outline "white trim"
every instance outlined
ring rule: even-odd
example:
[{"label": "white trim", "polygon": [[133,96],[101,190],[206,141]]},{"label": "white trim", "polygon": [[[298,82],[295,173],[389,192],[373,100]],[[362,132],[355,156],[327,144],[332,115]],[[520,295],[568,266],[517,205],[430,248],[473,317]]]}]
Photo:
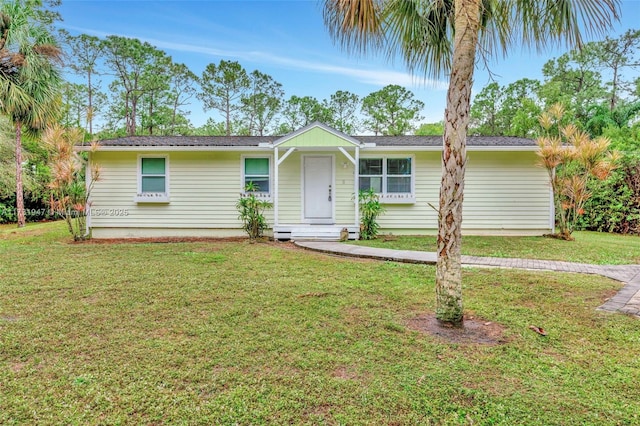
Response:
[{"label": "white trim", "polygon": [[152,146],[98,146],[98,148],[94,150],[90,146],[77,146],[73,149],[78,152],[93,150],[93,151],[130,152],[135,151],[166,152],[207,152],[212,151],[235,152],[241,151],[250,152],[272,152],[272,146],[267,147],[249,146],[165,146],[156,145]]},{"label": "white trim", "polygon": [[134,202],[139,203],[170,203],[170,198],[168,195],[160,193],[142,193],[134,195]]},{"label": "white trim", "polygon": [[305,177],[304,158],[307,156],[302,154],[300,156],[300,215],[301,215],[300,219],[301,223],[305,223],[305,210],[304,206],[305,198],[305,182],[304,175]]},{"label": "white trim", "polygon": [[550,211],[549,224],[550,232],[553,233],[555,232],[555,203],[553,189],[552,185],[549,182],[550,202]]},{"label": "white trim", "polygon": [[272,200],[274,179],[274,174],[272,164],[274,163],[272,155],[248,154],[241,154],[241,170],[240,193],[245,194],[244,188],[245,186],[245,159],[249,158],[266,159],[268,160],[269,176],[269,191],[256,191],[255,193],[256,197],[265,200],[270,201]]},{"label": "white trim", "polygon": [[[339,151],[353,164],[356,165],[355,159],[342,147],[338,147]],[[356,149],[358,149],[357,147]]]},{"label": "white trim", "polygon": [[360,148],[356,148],[355,156],[354,161],[355,159],[354,174],[354,200],[355,220],[355,224],[359,225],[360,221],[360,217],[359,194],[359,168]]},{"label": "white trim", "polygon": [[535,152],[539,150],[539,148],[537,145],[533,146],[468,146],[467,144],[466,151],[488,151],[490,152],[495,151],[499,152],[500,151],[505,151],[507,152],[512,151],[528,151]]},{"label": "white trim", "polygon": [[[338,147],[336,146],[295,146],[296,151],[305,152],[310,152],[314,153],[321,152],[331,152],[335,153],[336,152]],[[285,147],[281,147],[283,148],[287,148],[286,145]]]},{"label": "white trim", "polygon": [[273,238],[283,240],[294,239],[298,241],[307,239],[331,241],[339,241],[344,227],[348,232],[348,238],[353,240],[359,238],[360,225],[335,223],[336,224],[283,224],[278,226],[274,226],[273,231]]},{"label": "white trim", "polygon": [[[94,151],[103,152],[259,152],[271,152],[275,146],[271,144],[267,146],[262,145],[260,146],[100,146]],[[387,151],[394,152],[438,152],[442,151],[442,146],[423,146],[419,145],[411,146],[379,146],[367,143],[360,145],[360,148],[367,152]],[[512,152],[528,151],[535,152],[540,149],[536,146],[472,146],[466,145],[466,151]],[[331,150],[337,147],[295,147],[299,150]],[[91,146],[77,146],[73,149],[78,152],[93,150]]]},{"label": "white trim", "polygon": [[274,188],[273,192],[274,212],[274,226],[277,226],[279,222],[279,174],[280,166],[286,158],[296,151],[295,147],[290,148],[284,153],[282,157],[279,156],[279,149],[276,145],[273,149],[274,155]]},{"label": "white trim", "polygon": [[278,213],[279,211],[279,163],[278,158],[279,154],[279,150],[276,146],[273,150],[274,160],[274,184],[273,191],[274,223],[274,227],[278,225],[279,221]]},{"label": "white trim", "polygon": [[[290,156],[294,151],[295,153],[296,148],[294,147],[290,147],[281,158],[277,158],[277,162],[279,166],[288,156]],[[277,150],[279,148],[277,147],[273,148]]]},{"label": "white trim", "polygon": [[[310,154],[308,155],[301,155],[301,192],[301,222],[304,224],[335,224],[335,218],[336,194],[335,190],[336,186],[335,181],[335,155],[333,154],[325,155],[327,154]],[[322,220],[323,219],[309,219],[306,217],[305,206],[305,195],[306,191],[305,172],[305,159],[311,157],[327,157],[331,159],[331,186],[332,190],[331,201],[331,218]]]},{"label": "white trim", "polygon": [[[416,176],[416,164],[415,155],[406,155],[392,154],[388,155],[362,155],[359,159],[382,159],[382,192],[378,193],[379,199],[381,203],[390,204],[415,204],[416,200],[415,186]],[[387,180],[389,176],[387,172],[387,159],[405,159],[409,157],[411,164],[410,185],[410,193],[389,193],[387,190]],[[357,182],[358,194],[359,192],[359,179],[361,175],[359,168],[359,161],[356,167]],[[393,176],[400,176],[398,175],[390,175]]]},{"label": "white trim", "polygon": [[[170,203],[170,163],[168,154],[138,154],[137,159],[137,192],[134,198],[134,202],[139,203]],[[142,158],[163,158],[165,161],[165,193],[142,193]]]},{"label": "white trim", "polygon": [[[362,147],[363,151],[370,152],[376,152],[380,151],[391,152],[441,152],[443,148],[440,146],[378,146],[370,147],[366,146]],[[471,146],[467,145],[465,150],[469,151],[505,152],[517,152],[526,151],[535,152],[540,149],[536,146]]]}]

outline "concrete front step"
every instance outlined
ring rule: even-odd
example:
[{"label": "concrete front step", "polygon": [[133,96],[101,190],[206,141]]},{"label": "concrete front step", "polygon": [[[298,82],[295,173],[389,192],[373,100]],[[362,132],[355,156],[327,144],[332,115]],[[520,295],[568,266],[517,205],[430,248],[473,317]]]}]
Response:
[{"label": "concrete front step", "polygon": [[347,239],[357,239],[359,236],[358,232],[359,228],[354,226],[326,225],[310,225],[306,226],[280,226],[274,227],[274,238],[281,240],[309,240],[332,241],[339,241],[344,238],[345,228],[348,235]]}]

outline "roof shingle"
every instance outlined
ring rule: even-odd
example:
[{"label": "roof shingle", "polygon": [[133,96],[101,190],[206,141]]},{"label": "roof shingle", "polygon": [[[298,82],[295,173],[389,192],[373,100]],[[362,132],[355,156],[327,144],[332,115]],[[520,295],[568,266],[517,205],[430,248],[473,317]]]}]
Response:
[{"label": "roof shingle", "polygon": [[[260,143],[272,143],[278,140],[281,136],[134,136],[100,141],[100,145],[106,147],[121,147],[126,146],[149,147],[228,147],[236,146],[245,147],[258,147]],[[372,143],[379,147],[406,147],[431,146],[436,147],[442,145],[442,136],[424,136],[407,135],[403,136],[354,136],[353,138],[364,143]],[[526,138],[499,136],[468,136],[467,141],[467,146],[501,146],[505,147],[536,146],[535,140]]]}]

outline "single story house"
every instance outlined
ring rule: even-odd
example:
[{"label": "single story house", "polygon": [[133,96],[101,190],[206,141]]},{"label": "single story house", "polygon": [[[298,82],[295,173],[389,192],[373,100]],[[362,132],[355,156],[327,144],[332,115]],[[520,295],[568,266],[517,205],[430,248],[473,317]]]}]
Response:
[{"label": "single story house", "polygon": [[[408,136],[349,136],[316,121],[286,136],[220,136],[216,137],[138,136],[101,141],[97,150],[89,153],[89,162],[100,167],[100,178],[95,184],[90,197],[90,212],[87,222],[94,238],[244,236],[236,205],[246,183],[253,182],[259,187],[256,195],[273,203],[273,208],[265,214],[276,239],[316,238],[338,239],[343,228],[348,228],[350,238],[357,238],[359,231],[359,209],[354,196],[360,189],[374,188],[387,211],[379,218],[381,232],[397,234],[435,234],[437,230],[437,211],[441,173],[442,137]],[[546,171],[537,165],[537,146],[533,140],[523,138],[474,136],[467,139],[468,162],[466,175],[463,232],[469,234],[539,235],[553,230],[554,216],[553,200]],[[78,146],[79,151],[91,151],[88,146]]]}]

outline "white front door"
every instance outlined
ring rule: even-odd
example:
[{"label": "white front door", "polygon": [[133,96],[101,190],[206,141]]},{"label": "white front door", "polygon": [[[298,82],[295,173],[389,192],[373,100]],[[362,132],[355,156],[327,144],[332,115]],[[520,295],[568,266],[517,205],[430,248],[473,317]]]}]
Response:
[{"label": "white front door", "polygon": [[335,197],[333,185],[333,156],[303,156],[304,204],[304,219],[310,223],[333,223],[333,201]]}]

